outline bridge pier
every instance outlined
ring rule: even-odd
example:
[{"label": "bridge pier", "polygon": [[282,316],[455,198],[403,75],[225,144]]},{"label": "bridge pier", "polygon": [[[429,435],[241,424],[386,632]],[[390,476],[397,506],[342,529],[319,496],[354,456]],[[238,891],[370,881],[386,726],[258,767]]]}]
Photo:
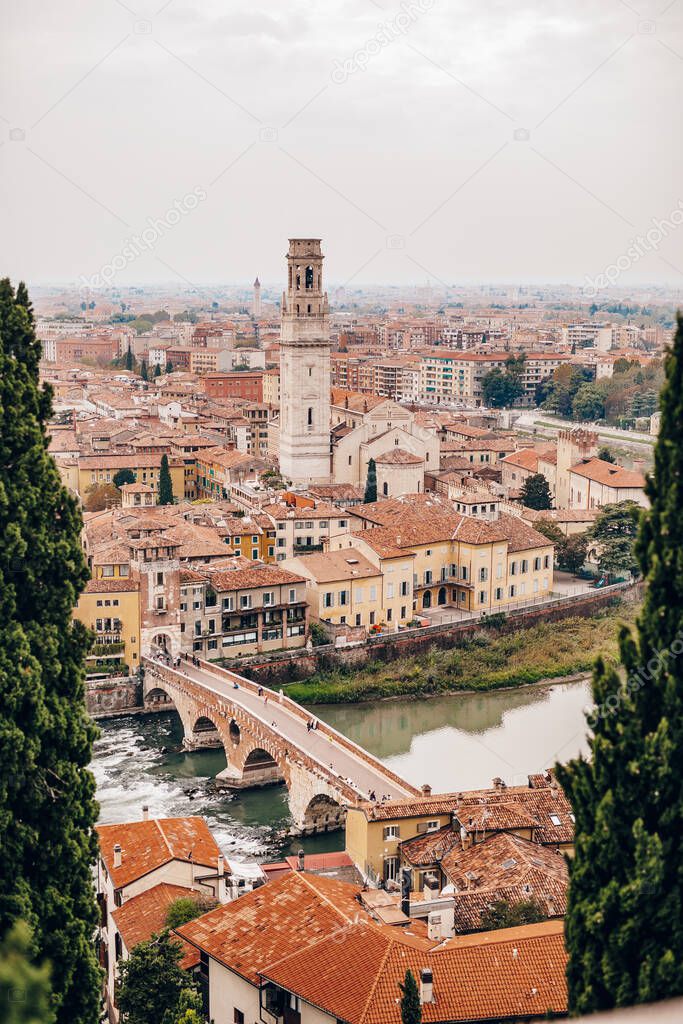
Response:
[{"label": "bridge pier", "polygon": [[216,785],[220,788],[236,789],[259,788],[284,782],[285,778],[281,769],[275,760],[263,750],[254,749],[241,767],[234,763],[228,763],[227,767],[216,776]]}]

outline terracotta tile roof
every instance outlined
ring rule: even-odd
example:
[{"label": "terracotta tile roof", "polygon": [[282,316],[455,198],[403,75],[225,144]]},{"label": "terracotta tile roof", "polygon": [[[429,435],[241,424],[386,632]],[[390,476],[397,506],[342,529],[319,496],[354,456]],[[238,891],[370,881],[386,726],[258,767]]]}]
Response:
[{"label": "terracotta tile roof", "polygon": [[422,465],[425,461],[424,457],[420,457],[400,448],[395,448],[375,458],[376,463],[391,465]]},{"label": "terracotta tile roof", "polygon": [[639,472],[626,469],[622,467],[597,458],[592,458],[586,462],[571,467],[570,473],[577,475],[603,485],[618,488],[643,488],[645,484],[645,477]]},{"label": "terracotta tile roof", "polygon": [[273,963],[313,944],[320,938],[336,934],[353,920],[367,916],[357,901],[359,887],[332,879],[300,872],[294,872],[260,887],[232,902],[222,906],[177,929],[179,935],[255,985],[259,983],[259,973]]},{"label": "terracotta tile roof", "polygon": [[370,578],[381,576],[381,570],[373,564],[360,552],[353,548],[345,548],[341,550],[307,554],[295,556],[295,563],[301,570],[307,578],[313,578],[319,583],[328,583],[340,580],[348,580]]},{"label": "terracotta tile roof", "polygon": [[399,985],[409,967],[418,980],[422,967],[429,967],[433,972],[434,1002],[421,1006],[424,1023],[512,1019],[544,1015],[547,1010],[566,1014],[567,998],[565,974],[567,958],[564,948],[562,922],[551,922],[455,938],[435,949],[419,938],[410,939],[400,928],[380,928],[358,922],[331,938],[325,937],[310,948],[294,954],[262,971],[263,976],[348,1024],[400,1024]]},{"label": "terracotta tile roof", "polygon": [[511,453],[500,460],[500,462],[506,465],[511,465],[535,473],[538,471],[539,453],[531,448],[526,448]]},{"label": "terracotta tile roof", "polygon": [[[182,886],[165,883],[160,883],[128,900],[111,912],[126,949],[130,952],[138,943],[148,940],[154,934],[161,932],[166,926],[166,916],[169,908],[178,898],[199,898],[200,894],[196,891]],[[184,956],[180,965],[186,969],[196,964],[199,958],[197,950],[178,938],[184,948]]]},{"label": "terracotta tile roof", "polygon": [[489,831],[501,829],[528,828],[533,828],[535,824],[535,819],[524,807],[521,802],[516,800],[513,795],[507,800],[456,804],[454,812],[459,822],[470,831]]},{"label": "terracotta tile roof", "polygon": [[[173,860],[190,862],[209,867],[217,866],[217,861],[220,851],[204,819],[200,817],[189,816],[178,818],[153,819],[119,824],[103,824],[96,826],[99,839],[100,854],[115,888],[120,888]],[[120,867],[114,867],[114,846],[118,843],[122,848],[122,862]]]},{"label": "terracotta tile roof", "polygon": [[391,401],[390,399],[372,394],[366,394],[335,388],[331,388],[331,404],[339,408],[343,408],[353,412],[360,413],[369,411],[386,402]]},{"label": "terracotta tile roof", "polygon": [[460,843],[454,844],[441,861],[441,869],[457,890],[482,889],[495,889],[506,886],[523,885],[535,880],[537,886],[547,879],[550,885],[565,891],[568,883],[568,873],[564,856],[544,846],[510,833],[500,832],[463,849]]},{"label": "terracotta tile roof", "polygon": [[435,831],[418,835],[400,844],[401,859],[415,867],[428,867],[439,861],[456,845],[460,846],[460,834],[450,824]]},{"label": "terracotta tile roof", "polygon": [[563,917],[566,912],[567,900],[567,888],[544,878],[539,881],[530,874],[528,882],[524,884],[457,893],[454,897],[454,926],[457,933],[463,933],[481,931],[481,915],[497,901],[504,901],[513,904],[533,899],[539,902],[550,918]]},{"label": "terracotta tile roof", "polygon": [[249,568],[240,568],[220,570],[209,570],[207,574],[215,590],[220,592],[270,586],[286,585],[305,582],[305,577],[273,565],[267,565],[262,564],[254,564]]},{"label": "terracotta tile roof", "polygon": [[93,579],[89,580],[84,589],[84,593],[92,594],[103,593],[119,593],[134,592],[139,589],[139,580],[137,576],[133,575],[128,577],[116,578],[107,578]]},{"label": "terracotta tile roof", "polygon": [[508,553],[539,548],[553,548],[551,542],[542,534],[530,526],[521,518],[501,513],[495,524],[508,540]]}]

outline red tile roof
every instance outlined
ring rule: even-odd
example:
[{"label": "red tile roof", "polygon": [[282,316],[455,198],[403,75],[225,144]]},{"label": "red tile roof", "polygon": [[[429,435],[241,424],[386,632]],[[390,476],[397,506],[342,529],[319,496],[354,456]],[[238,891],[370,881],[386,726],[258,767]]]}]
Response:
[{"label": "red tile roof", "polygon": [[[160,883],[128,900],[119,907],[112,911],[112,916],[128,953],[139,943],[150,939],[152,935],[161,932],[166,926],[166,917],[170,906],[179,898],[190,898],[197,899],[201,896],[197,891],[181,886],[165,883]],[[186,969],[198,963],[198,951],[178,937],[177,941],[182,943],[184,950],[181,966]]]},{"label": "red tile roof", "polygon": [[383,928],[361,923],[350,926],[332,938],[326,937],[304,951],[300,951],[263,970],[263,976],[349,1024],[400,1024],[400,988],[408,967],[418,980],[422,967],[429,967],[433,974],[434,1001],[421,1007],[424,1023],[510,1019],[543,1016],[547,1010],[566,1014],[567,996],[565,973],[567,958],[564,948],[562,922],[553,922],[454,938],[433,950],[427,941],[409,937],[399,928]]},{"label": "red tile roof", "polygon": [[[118,824],[104,824],[96,826],[99,839],[101,857],[113,882],[114,888],[120,888],[173,860],[189,862],[215,868],[220,851],[203,817],[190,817],[154,819]],[[117,843],[122,847],[122,864],[114,868],[114,847]]]},{"label": "red tile roof", "polygon": [[321,938],[336,934],[358,917],[367,917],[357,900],[360,887],[325,877],[294,872],[260,887],[232,902],[222,906],[177,929],[179,935],[255,985],[259,982],[258,973],[274,962],[312,944]]}]

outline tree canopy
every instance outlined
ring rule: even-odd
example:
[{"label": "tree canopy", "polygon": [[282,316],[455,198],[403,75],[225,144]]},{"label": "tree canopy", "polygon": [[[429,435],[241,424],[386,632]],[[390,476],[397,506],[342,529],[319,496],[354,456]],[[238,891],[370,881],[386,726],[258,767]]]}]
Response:
[{"label": "tree canopy", "polygon": [[28,293],[21,283],[15,292],[7,279],[0,281],[0,575],[0,862],[4,879],[0,891],[0,940],[6,938],[16,920],[24,919],[32,931],[31,952],[36,961],[49,960],[52,965],[52,1003],[58,1024],[95,1024],[99,1017],[100,975],[93,939],[97,915],[91,870],[98,850],[93,826],[97,818],[94,778],[88,769],[96,730],[86,714],[84,698],[84,659],[90,645],[89,633],[71,614],[89,577],[81,546],[82,521],[77,502],[62,485],[56,464],[48,451],[47,424],[52,412],[52,390],[39,384],[40,342],[36,339]]},{"label": "tree canopy", "polygon": [[539,922],[547,919],[547,914],[538,900],[530,899],[513,902],[504,899],[496,900],[481,913],[481,928],[486,931],[519,926]]},{"label": "tree canopy", "polygon": [[125,467],[116,472],[113,477],[113,483],[115,487],[120,489],[123,485],[135,483],[136,478],[135,473],[129,468]]},{"label": "tree canopy", "polygon": [[683,793],[680,780],[683,761],[683,640],[681,625],[683,594],[683,322],[679,315],[677,335],[666,361],[666,381],[661,398],[662,421],[654,458],[654,472],[646,487],[651,504],[642,519],[635,551],[646,584],[645,597],[635,632],[625,628],[620,632],[620,665],[613,667],[597,661],[593,679],[594,710],[589,714],[591,756],[557,766],[558,778],[572,804],[575,817],[575,856],[569,861],[570,879],[565,934],[569,956],[568,975],[570,1013],[581,1014],[683,995]]},{"label": "tree canopy", "polygon": [[[138,944],[132,950],[128,959],[119,962],[119,986],[117,1000],[124,1024],[176,1024],[183,1011],[181,999],[185,990],[194,991],[195,985],[190,975],[179,966],[184,950],[179,942],[166,931]],[[186,1010],[188,999],[184,999]]]},{"label": "tree canopy", "polygon": [[524,505],[528,508],[540,511],[547,510],[552,507],[552,498],[548,482],[543,473],[535,473],[526,478],[521,489],[521,498]]},{"label": "tree canopy", "polygon": [[595,549],[599,572],[616,575],[630,573],[637,574],[639,568],[635,550],[635,543],[641,516],[641,508],[634,501],[625,501],[620,503],[607,505],[601,509],[588,535]]},{"label": "tree canopy", "polygon": [[422,1009],[417,982],[414,975],[410,969],[407,969],[405,975],[404,982],[399,984],[401,994],[400,1007],[402,1024],[421,1024],[422,1018]]},{"label": "tree canopy", "polygon": [[172,481],[167,454],[164,453],[161,458],[158,487],[158,504],[163,505],[174,504],[174,499]]},{"label": "tree canopy", "polygon": [[364,497],[364,503],[373,503],[377,501],[377,483],[376,464],[374,458],[370,458],[368,462],[366,483]]}]

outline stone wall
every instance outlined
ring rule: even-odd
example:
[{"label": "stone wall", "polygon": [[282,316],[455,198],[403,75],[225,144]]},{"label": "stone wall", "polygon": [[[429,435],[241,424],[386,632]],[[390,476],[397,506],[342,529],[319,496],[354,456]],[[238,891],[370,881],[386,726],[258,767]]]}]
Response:
[{"label": "stone wall", "polygon": [[[340,666],[361,668],[370,661],[388,662],[423,653],[434,646],[448,648],[456,642],[482,630],[484,623],[480,620],[450,623],[372,637],[360,646],[335,648],[331,645],[293,652],[279,652],[269,656],[243,660],[234,670],[264,685],[276,686],[307,678],[319,671],[330,670]],[[532,626],[542,621],[557,621],[567,617],[582,616],[589,617],[619,600],[636,601],[642,596],[642,584],[631,586],[625,584],[563,599],[553,603],[518,610],[507,615],[501,631],[514,631]]]},{"label": "stone wall", "polygon": [[94,718],[136,711],[142,709],[142,684],[137,676],[111,677],[105,680],[91,680],[86,682],[86,707],[89,714]]}]

